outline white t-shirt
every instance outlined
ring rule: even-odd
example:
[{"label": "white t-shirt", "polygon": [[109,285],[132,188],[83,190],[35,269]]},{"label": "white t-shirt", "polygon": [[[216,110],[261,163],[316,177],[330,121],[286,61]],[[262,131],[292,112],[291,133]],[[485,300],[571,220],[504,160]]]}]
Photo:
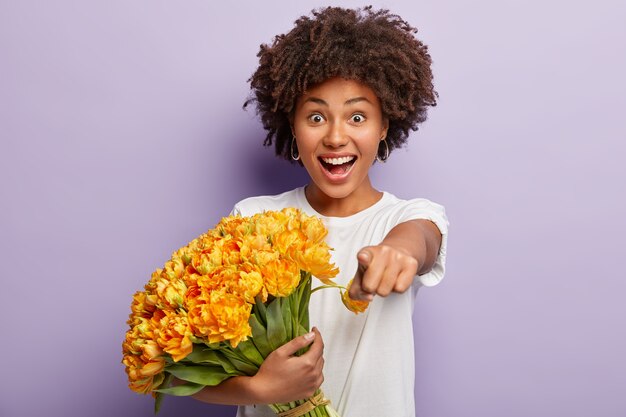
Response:
[{"label": "white t-shirt", "polygon": [[[425,199],[402,200],[386,192],[379,201],[367,209],[348,217],[328,217],[320,215],[309,205],[302,187],[279,195],[254,197],[243,200],[235,205],[232,213],[247,216],[268,210],[279,210],[286,207],[296,207],[308,214],[320,217],[328,229],[327,243],[333,249],[332,260],[341,271],[334,281],[345,286],[354,276],[358,266],[356,255],[361,248],[380,243],[390,230],[399,223],[414,219],[428,219],[435,223],[442,234],[442,242],[436,262],[431,271],[421,276],[417,276],[411,289],[401,294],[395,292],[384,298],[376,295],[365,313],[357,315],[347,310],[341,301],[339,291],[334,289],[326,289],[313,294],[310,301],[310,323],[319,329],[324,341],[324,382],[321,389],[342,417],[414,417],[414,352],[412,318],[414,300],[420,286],[435,286],[443,278],[445,267],[448,221],[442,206]],[[265,405],[239,407],[237,417],[275,417],[274,413]],[[314,279],[313,286],[320,283]]]}]

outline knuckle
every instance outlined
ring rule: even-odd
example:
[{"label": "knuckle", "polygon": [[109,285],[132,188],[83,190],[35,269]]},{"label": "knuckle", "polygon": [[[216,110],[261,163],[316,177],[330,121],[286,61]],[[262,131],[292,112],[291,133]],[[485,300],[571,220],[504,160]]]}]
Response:
[{"label": "knuckle", "polygon": [[363,283],[362,287],[364,291],[371,293],[375,292],[376,288],[374,284],[373,283],[368,281]]},{"label": "knuckle", "polygon": [[284,357],[283,356],[282,354],[284,350],[281,347],[270,353],[270,355],[268,355],[268,359],[270,358],[272,359]]},{"label": "knuckle", "polygon": [[410,282],[403,281],[399,281],[396,285],[395,287],[395,291],[400,292],[405,292],[410,286]]},{"label": "knuckle", "polygon": [[371,286],[364,287],[364,292],[372,294],[372,293],[376,293],[376,289],[375,287],[370,285]]},{"label": "knuckle", "polygon": [[412,269],[417,269],[418,265],[418,261],[414,258],[413,257],[409,257],[408,262],[409,267],[414,268]]}]

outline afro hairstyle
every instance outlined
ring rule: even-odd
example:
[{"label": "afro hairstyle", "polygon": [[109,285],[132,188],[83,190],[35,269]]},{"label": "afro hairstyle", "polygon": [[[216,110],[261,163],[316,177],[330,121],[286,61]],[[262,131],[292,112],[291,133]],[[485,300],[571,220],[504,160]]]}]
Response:
[{"label": "afro hairstyle", "polygon": [[438,95],[433,86],[432,63],[427,46],[413,36],[418,31],[400,17],[384,9],[376,11],[369,6],[362,9],[349,9],[334,7],[313,10],[311,17],[303,16],[296,20],[294,28],[287,33],[275,36],[272,45],[261,44],[259,54],[259,66],[249,80],[251,87],[251,97],[244,103],[244,108],[251,103],[256,103],[257,112],[267,133],[264,145],[271,146],[274,142],[276,154],[290,161],[292,133],[290,119],[299,98],[308,88],[335,76],[355,80],[370,86],[380,100],[383,116],[390,121],[386,139],[390,151],[406,144],[410,130],[418,131],[418,125],[427,119],[427,107],[436,105]]}]

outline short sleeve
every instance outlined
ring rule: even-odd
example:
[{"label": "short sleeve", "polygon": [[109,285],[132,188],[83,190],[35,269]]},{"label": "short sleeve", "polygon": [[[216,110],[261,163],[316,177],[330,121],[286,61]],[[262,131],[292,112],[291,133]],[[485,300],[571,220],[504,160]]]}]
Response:
[{"label": "short sleeve", "polygon": [[442,239],[437,258],[432,268],[428,273],[418,276],[419,283],[427,287],[431,287],[437,285],[443,278],[445,271],[446,256],[448,236],[448,229],[449,223],[443,206],[426,199],[413,199],[402,203],[398,223],[418,219],[424,219],[432,221],[438,228],[442,236]]},{"label": "short sleeve", "polygon": [[229,215],[230,216],[241,216],[241,210],[239,206],[239,203],[235,204]]}]

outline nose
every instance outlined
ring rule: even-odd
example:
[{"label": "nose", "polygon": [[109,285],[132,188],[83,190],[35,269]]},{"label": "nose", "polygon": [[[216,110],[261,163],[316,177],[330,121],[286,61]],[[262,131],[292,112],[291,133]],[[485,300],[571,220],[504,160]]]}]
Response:
[{"label": "nose", "polygon": [[348,138],[345,130],[341,123],[337,122],[331,122],[328,126],[328,131],[327,131],[323,141],[326,146],[333,148],[338,148],[344,146],[348,143]]}]

